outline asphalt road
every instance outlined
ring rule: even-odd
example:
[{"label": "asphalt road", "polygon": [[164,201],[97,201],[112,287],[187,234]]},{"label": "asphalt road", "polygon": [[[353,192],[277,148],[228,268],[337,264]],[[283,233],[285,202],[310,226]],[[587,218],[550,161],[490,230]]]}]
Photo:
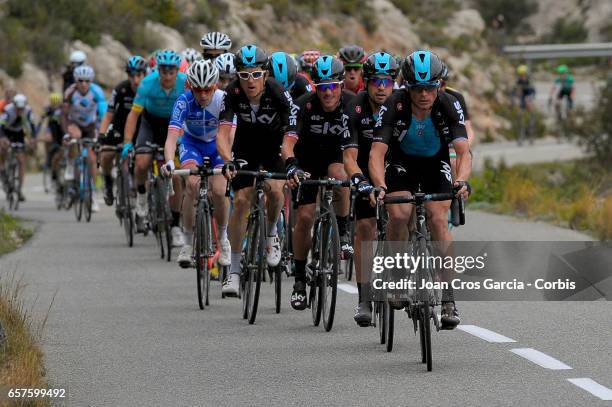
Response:
[{"label": "asphalt road", "polygon": [[[195,274],[159,260],[153,238],[136,237],[134,248],[128,248],[111,208],[105,208],[94,216],[90,224],[76,222],[72,211],[56,212],[49,197],[41,191],[39,178],[29,177],[25,192],[28,199],[18,214],[37,223],[37,233],[21,250],[0,259],[1,274],[14,272],[28,282],[27,297],[35,301],[34,312],[40,319],[53,301],[43,339],[49,380],[54,386],[69,388],[69,406],[140,406],[329,405],[518,406],[563,406],[610,405],[612,382],[612,349],[610,335],[612,328],[612,307],[606,302],[461,302],[462,329],[433,333],[434,369],[429,374],[419,362],[418,338],[409,330],[408,320],[400,314],[395,321],[399,330],[394,351],[388,354],[377,342],[377,328],[358,328],[352,320],[356,297],[345,284],[339,292],[335,326],[328,334],[320,327],[313,327],[309,311],[299,312],[289,309],[290,282],[283,280],[285,296],[280,316],[273,312],[273,290],[265,284],[256,325],[250,326],[241,317],[239,299],[221,299],[219,284],[213,282],[211,307],[203,311],[198,310],[195,289]],[[456,231],[459,240],[584,240],[590,237],[548,225],[470,211],[467,225]],[[539,365],[511,351],[530,347],[565,364],[569,369],[554,370]],[[575,378],[591,379],[605,387],[600,388],[586,380],[586,385],[595,395],[568,381]],[[503,336],[502,342],[489,342],[496,339],[480,327]],[[546,358],[536,353],[539,363],[547,363]],[[479,333],[484,339],[466,331]]]}]

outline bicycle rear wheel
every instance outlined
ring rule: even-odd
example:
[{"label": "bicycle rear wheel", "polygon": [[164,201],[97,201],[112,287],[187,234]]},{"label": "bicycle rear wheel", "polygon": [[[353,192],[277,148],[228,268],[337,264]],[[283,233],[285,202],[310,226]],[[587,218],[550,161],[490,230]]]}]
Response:
[{"label": "bicycle rear wheel", "polygon": [[9,173],[9,194],[8,198],[9,202],[9,209],[16,211],[19,207],[19,192],[21,188],[19,176],[19,165],[15,157],[11,158],[11,163]]},{"label": "bicycle rear wheel", "polygon": [[321,285],[320,285],[322,301],[321,302],[323,306],[322,313],[325,330],[328,332],[332,329],[334,320],[337,291],[337,286],[338,274],[340,266],[340,240],[336,218],[334,212],[329,212],[323,228],[324,232],[322,236],[325,238],[321,240]]},{"label": "bicycle rear wheel", "polygon": [[209,209],[206,203],[203,201],[198,204],[196,215],[196,229],[194,249],[197,283],[197,288],[199,308],[203,310],[205,306],[209,305],[209,296],[210,272],[208,266],[208,257],[211,252],[211,234],[209,213]]}]

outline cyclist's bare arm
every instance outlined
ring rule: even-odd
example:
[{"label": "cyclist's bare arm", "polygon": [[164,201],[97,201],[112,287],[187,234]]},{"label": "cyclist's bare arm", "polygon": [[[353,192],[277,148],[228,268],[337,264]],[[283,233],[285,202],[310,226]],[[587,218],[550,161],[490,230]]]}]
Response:
[{"label": "cyclist's bare arm", "polygon": [[285,160],[290,157],[294,157],[295,156],[294,151],[295,146],[298,140],[293,133],[293,135],[291,135],[285,134],[283,141],[283,143],[281,149],[281,155],[283,159],[284,160]]},{"label": "cyclist's bare arm", "polygon": [[369,159],[369,174],[373,184],[373,186],[378,187],[382,186],[386,187],[385,180],[385,170],[384,165],[385,155],[388,150],[388,145],[384,143],[380,142],[373,142],[370,152]]},{"label": "cyclist's bare arm", "polygon": [[142,112],[132,109],[128,115],[125,126],[124,131],[124,143],[132,143],[136,129],[139,117]]},{"label": "cyclist's bare arm", "polygon": [[468,180],[471,174],[472,165],[472,161],[471,156],[469,152],[469,142],[465,139],[457,139],[453,141],[453,145],[457,156],[457,180],[466,181]]},{"label": "cyclist's bare arm", "polygon": [[164,148],[164,154],[166,163],[167,162],[174,159],[176,151],[176,147],[181,131],[176,128],[169,128],[168,131],[166,140]]},{"label": "cyclist's bare arm", "polygon": [[113,112],[107,110],[101,122],[99,130],[100,134],[106,134],[106,133],[111,122],[113,118]]},{"label": "cyclist's bare arm", "polygon": [[346,148],[343,152],[343,160],[345,171],[349,176],[358,173],[364,173],[357,164],[358,150],[357,148]]},{"label": "cyclist's bare arm", "polygon": [[232,159],[232,153],[233,135],[234,133],[232,125],[228,123],[228,124],[223,123],[219,125],[217,133],[216,142],[217,150],[219,154],[224,161],[228,161]]}]

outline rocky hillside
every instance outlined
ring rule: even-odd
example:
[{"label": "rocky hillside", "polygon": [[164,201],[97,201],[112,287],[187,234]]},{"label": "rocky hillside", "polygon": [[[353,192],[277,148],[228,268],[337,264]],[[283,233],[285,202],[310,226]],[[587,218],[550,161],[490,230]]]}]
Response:
[{"label": "rocky hillside", "polygon": [[[199,48],[198,42],[201,34],[213,28],[229,33],[237,46],[247,42],[255,42],[270,50],[282,49],[291,52],[299,52],[306,48],[319,48],[327,52],[333,52],[346,43],[360,43],[368,50],[384,49],[396,54],[405,54],[417,48],[429,47],[441,55],[450,64],[452,85],[464,91],[468,99],[478,136],[496,136],[501,126],[509,125],[492,112],[491,102],[504,100],[503,87],[509,83],[508,78],[512,76],[512,67],[499,56],[487,40],[487,25],[477,9],[478,1],[440,0],[423,3],[411,0],[304,0],[299,3],[286,0],[180,0],[175,2],[166,2],[174,14],[167,12],[161,17],[157,14],[145,14],[148,18],[137,19],[132,15],[130,30],[146,39],[136,43],[133,37],[118,41],[123,31],[117,32],[115,26],[99,23],[100,33],[96,39],[87,42],[65,39],[65,52],[76,49],[85,51],[97,73],[96,80],[108,89],[124,77],[123,64],[130,51],[124,44],[133,43],[132,50],[139,51],[156,47],[167,47],[180,50],[188,46]],[[41,69],[41,64],[30,51],[25,56],[21,75],[14,79],[0,69],[0,88],[12,86],[27,94],[34,107],[39,111],[48,98],[47,89],[59,89],[59,70]],[[0,23],[3,16],[0,3]]]}]

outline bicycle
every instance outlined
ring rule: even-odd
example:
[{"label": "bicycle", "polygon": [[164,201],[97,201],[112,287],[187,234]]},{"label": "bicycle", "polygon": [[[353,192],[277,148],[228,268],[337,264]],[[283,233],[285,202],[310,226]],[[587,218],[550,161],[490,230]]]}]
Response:
[{"label": "bicycle", "polygon": [[[408,316],[412,320],[415,333],[419,332],[419,338],[421,354],[421,362],[426,363],[427,371],[432,371],[431,321],[433,321],[436,331],[440,331],[440,323],[434,309],[440,304],[439,290],[423,287],[424,284],[419,283],[410,297],[408,304],[404,309]],[[461,225],[465,224],[465,216],[463,199],[454,197],[456,192],[427,194],[420,191],[411,196],[384,197],[384,205],[409,203],[416,205],[415,232],[411,241],[411,255],[427,257],[432,252],[431,243],[427,226],[427,213],[424,202],[433,201],[444,201],[458,199],[459,206],[452,216],[459,216],[458,221],[453,220],[453,222]],[[427,262],[420,262],[421,266],[409,276],[414,282],[433,282],[437,281],[436,271],[431,268]],[[394,314],[387,298],[383,307],[390,312],[385,317],[385,334],[387,345],[387,351],[391,352],[393,345]],[[379,201],[378,206],[382,205]]]},{"label": "bicycle", "polygon": [[92,214],[93,196],[93,191],[95,188],[95,180],[92,179],[89,166],[89,152],[97,143],[96,139],[87,138],[83,139],[71,139],[69,143],[78,145],[79,151],[75,160],[75,169],[78,173],[76,177],[76,196],[73,202],[76,220],[80,222],[84,211],[86,221],[90,222]]},{"label": "bicycle", "polygon": [[308,293],[308,304],[311,309],[314,326],[319,326],[322,317],[325,331],[329,332],[333,328],[337,291],[337,283],[340,266],[340,239],[335,212],[332,205],[333,197],[333,187],[350,187],[350,181],[344,181],[331,178],[326,178],[318,180],[311,180],[307,179],[300,182],[296,196],[296,202],[299,200],[302,185],[314,185],[319,187],[319,207],[315,219],[313,230],[311,255],[312,260],[306,267],[307,284],[309,288]]},{"label": "bicycle", "polygon": [[11,142],[7,157],[5,163],[5,188],[6,196],[10,210],[18,211],[19,205],[19,196],[21,192],[22,185],[21,184],[21,180],[19,176],[19,162],[17,156],[24,153],[25,149],[24,143],[15,142]]},{"label": "bicycle", "polygon": [[148,172],[148,180],[149,188],[147,196],[148,208],[147,224],[145,230],[145,237],[150,229],[155,235],[160,251],[160,258],[171,262],[172,239],[170,231],[171,227],[172,216],[168,200],[170,189],[170,183],[166,178],[162,176],[160,169],[165,163],[163,147],[151,143],[148,147],[153,151],[153,157],[152,164]]},{"label": "bicycle", "polygon": [[193,244],[194,252],[194,259],[196,271],[197,291],[199,308],[202,310],[209,305],[210,271],[213,265],[213,259],[216,253],[214,245],[212,214],[214,210],[211,199],[208,194],[209,190],[209,182],[208,177],[222,174],[222,168],[210,168],[210,159],[206,157],[203,165],[195,169],[181,169],[172,171],[174,175],[184,176],[195,175],[200,177],[200,184],[198,197],[196,206],[195,229]]},{"label": "bicycle", "polygon": [[256,317],[259,299],[261,283],[266,265],[265,253],[266,235],[264,187],[266,179],[286,180],[287,176],[285,173],[275,173],[262,170],[260,171],[238,170],[237,175],[249,176],[255,178],[255,189],[248,218],[246,234],[243,243],[241,265],[240,292],[243,308],[243,318],[248,320],[249,324],[254,324]]}]

